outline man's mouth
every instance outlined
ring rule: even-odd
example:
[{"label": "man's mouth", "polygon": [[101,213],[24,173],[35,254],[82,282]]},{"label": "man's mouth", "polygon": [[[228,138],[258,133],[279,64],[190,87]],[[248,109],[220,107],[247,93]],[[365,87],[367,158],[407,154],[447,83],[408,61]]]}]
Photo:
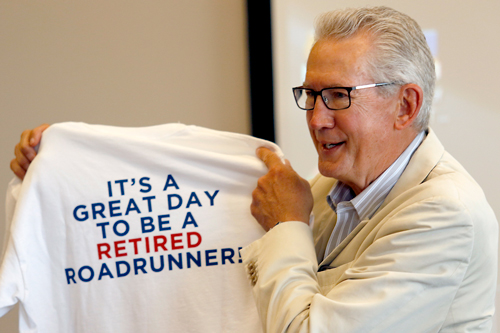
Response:
[{"label": "man's mouth", "polygon": [[327,149],[331,149],[344,143],[345,142],[341,142],[337,143],[331,143],[323,144],[323,147]]}]

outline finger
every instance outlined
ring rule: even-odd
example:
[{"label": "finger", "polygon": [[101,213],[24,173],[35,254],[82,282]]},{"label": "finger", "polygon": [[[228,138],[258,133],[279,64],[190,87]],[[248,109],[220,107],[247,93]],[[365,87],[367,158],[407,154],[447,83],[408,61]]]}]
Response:
[{"label": "finger", "polygon": [[[15,152],[14,150],[15,156],[15,160],[17,165],[25,170],[27,170],[31,162],[26,156],[26,155],[22,150],[20,147],[20,143],[15,146]],[[30,149],[34,149],[32,148],[27,148]]]},{"label": "finger", "polygon": [[[19,147],[20,153],[22,153],[28,161],[32,161],[35,157],[37,153],[34,147],[40,143],[42,137],[42,133],[51,125],[48,124],[43,124],[31,130],[25,130],[21,135],[21,139],[19,143]],[[22,167],[25,167],[23,160],[18,159],[18,161]]]},{"label": "finger", "polygon": [[20,141],[16,147],[16,157],[21,164],[22,166],[23,160],[19,158],[21,158],[21,153],[28,161],[32,161],[33,159],[36,155],[36,151],[31,147],[29,142],[31,134],[31,130],[26,130],[22,132]]},{"label": "finger", "polygon": [[268,168],[271,168],[273,165],[280,164],[282,165],[283,163],[281,159],[278,155],[267,148],[263,147],[261,147],[257,149],[256,153],[257,157],[263,161]]},{"label": "finger", "polygon": [[29,146],[29,141],[31,133],[31,130],[24,130],[21,134],[20,140],[19,143],[21,147],[24,146]]},{"label": "finger", "polygon": [[16,160],[17,159],[13,159],[10,164],[10,167],[14,174],[22,180],[24,179],[26,172],[22,167],[20,167]]},{"label": "finger", "polygon": [[22,144],[20,141],[18,148],[16,148],[16,152],[19,152],[19,156],[18,154],[16,154],[16,158],[18,158],[20,163],[24,162],[23,161],[23,160],[19,158],[23,158],[27,159],[30,162],[34,159],[37,153],[35,149],[28,144]]},{"label": "finger", "polygon": [[43,124],[35,128],[31,131],[29,139],[29,143],[31,147],[34,147],[40,143],[42,137],[42,133],[51,125],[48,124]]}]

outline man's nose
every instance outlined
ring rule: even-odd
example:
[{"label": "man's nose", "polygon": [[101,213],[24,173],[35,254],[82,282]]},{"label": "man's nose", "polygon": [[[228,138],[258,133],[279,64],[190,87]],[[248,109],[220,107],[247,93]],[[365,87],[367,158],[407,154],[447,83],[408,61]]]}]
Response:
[{"label": "man's nose", "polygon": [[335,111],[327,108],[321,96],[317,96],[314,109],[309,111],[310,115],[309,124],[310,128],[316,130],[324,128],[333,128],[335,124],[334,115]]}]

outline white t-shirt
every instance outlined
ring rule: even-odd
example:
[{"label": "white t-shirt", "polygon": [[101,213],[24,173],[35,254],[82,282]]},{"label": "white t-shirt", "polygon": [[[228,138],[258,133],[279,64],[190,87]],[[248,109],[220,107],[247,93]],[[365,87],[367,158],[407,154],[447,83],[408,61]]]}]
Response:
[{"label": "white t-shirt", "polygon": [[[250,214],[251,193],[259,177],[266,173],[266,167],[254,154],[258,146],[267,146],[282,155],[274,144],[248,136],[177,124],[171,124],[142,128],[124,128],[78,123],[62,123],[51,126],[44,134],[37,158],[33,162],[23,183],[15,180],[10,184],[7,212],[13,218],[8,230],[8,241],[0,270],[0,316],[9,311],[15,303],[20,302],[20,331],[52,332],[260,332],[261,326],[239,250],[265,233]],[[13,199],[18,191],[17,203]]]}]

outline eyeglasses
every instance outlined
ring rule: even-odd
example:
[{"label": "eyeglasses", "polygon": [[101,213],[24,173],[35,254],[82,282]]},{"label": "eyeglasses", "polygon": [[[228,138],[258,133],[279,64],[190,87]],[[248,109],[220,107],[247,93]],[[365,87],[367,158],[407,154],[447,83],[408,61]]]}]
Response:
[{"label": "eyeglasses", "polygon": [[316,97],[320,95],[326,107],[332,110],[341,110],[349,108],[351,105],[351,91],[394,84],[395,82],[390,83],[377,83],[351,87],[339,87],[325,88],[320,91],[316,91],[308,88],[298,87],[293,88],[293,92],[297,106],[301,109],[306,110],[313,110],[316,103]]}]

